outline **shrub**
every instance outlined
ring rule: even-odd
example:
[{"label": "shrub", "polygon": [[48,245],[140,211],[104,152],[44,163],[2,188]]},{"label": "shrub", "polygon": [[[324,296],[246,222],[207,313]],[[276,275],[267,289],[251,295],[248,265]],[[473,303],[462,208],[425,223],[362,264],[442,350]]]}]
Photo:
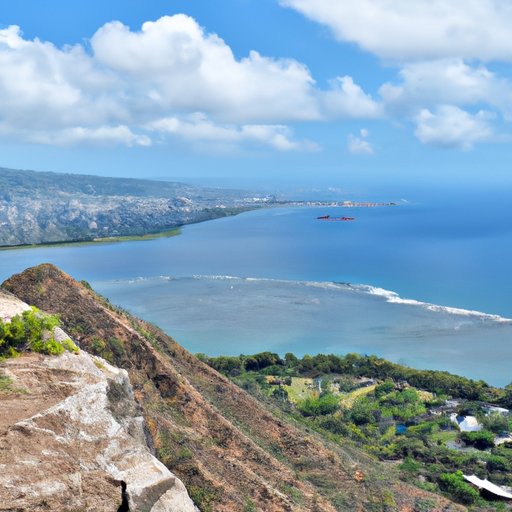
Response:
[{"label": "shrub", "polygon": [[54,355],[60,354],[66,349],[63,345],[54,339],[52,334],[55,327],[59,326],[60,322],[58,316],[45,314],[41,312],[35,307],[13,317],[10,322],[5,323],[0,320],[0,356],[7,357],[11,357],[17,355],[20,351],[29,350]]},{"label": "shrub", "polygon": [[357,398],[354,403],[350,412],[350,419],[357,425],[361,425],[369,423],[375,423],[377,419],[375,414],[379,408],[378,404],[372,401],[365,397]]},{"label": "shrub", "polygon": [[462,471],[458,471],[455,473],[448,473],[442,474],[439,478],[439,484],[442,490],[448,493],[461,503],[469,505],[478,500],[480,494],[476,490],[464,481]]},{"label": "shrub", "polygon": [[339,407],[338,398],[329,393],[327,393],[317,398],[309,397],[297,403],[297,409],[305,416],[316,416],[330,414],[336,411]]},{"label": "shrub", "polygon": [[387,380],[381,384],[377,385],[374,391],[375,397],[379,398],[387,394],[392,392],[395,388],[395,383],[391,380]]},{"label": "shrub", "polygon": [[460,435],[461,440],[468,444],[475,446],[475,448],[480,449],[485,449],[494,446],[494,435],[488,431],[483,430],[475,432],[462,432]]},{"label": "shrub", "polygon": [[75,344],[69,337],[65,339],[60,342],[64,349],[68,351],[76,354],[79,353],[79,349]]}]

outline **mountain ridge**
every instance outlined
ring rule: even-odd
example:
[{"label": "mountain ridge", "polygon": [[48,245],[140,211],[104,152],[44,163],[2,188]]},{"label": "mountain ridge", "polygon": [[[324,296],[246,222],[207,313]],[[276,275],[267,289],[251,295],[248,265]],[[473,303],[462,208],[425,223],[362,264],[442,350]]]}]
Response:
[{"label": "mountain ridge", "polygon": [[235,214],[272,203],[273,199],[263,195],[246,191],[200,187],[178,182],[169,182],[130,178],[112,178],[88,175],[16,170],[0,168],[0,246],[10,246],[77,241],[89,241],[99,238],[127,236],[138,236],[166,231],[183,225]]}]

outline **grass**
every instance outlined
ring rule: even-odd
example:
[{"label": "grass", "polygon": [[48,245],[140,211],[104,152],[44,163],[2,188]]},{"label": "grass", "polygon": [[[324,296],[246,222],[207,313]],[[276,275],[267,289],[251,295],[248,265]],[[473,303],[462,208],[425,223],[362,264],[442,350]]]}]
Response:
[{"label": "grass", "polygon": [[458,431],[454,430],[450,430],[448,431],[439,431],[432,434],[432,440],[438,442],[436,441],[440,441],[444,444],[445,444],[451,441],[455,441],[456,440],[458,435]]},{"label": "grass", "polygon": [[304,399],[311,396],[315,393],[316,389],[313,388],[313,380],[310,378],[292,377],[292,381],[291,385],[283,387],[288,393],[289,400],[294,403]]},{"label": "grass", "polygon": [[25,394],[29,392],[26,389],[22,388],[16,388],[12,386],[13,382],[11,378],[5,375],[0,375],[0,393],[8,393]]},{"label": "grass", "polygon": [[0,375],[0,391],[9,391],[11,390],[12,380],[10,377],[4,375]]},{"label": "grass", "polygon": [[0,250],[6,250],[29,249],[44,247],[72,247],[114,243],[132,241],[145,241],[162,238],[166,238],[179,235],[181,234],[181,228],[174,228],[169,230],[141,235],[133,235],[119,236],[96,238],[89,240],[66,241],[56,242],[50,242],[38,244],[28,244],[5,246],[0,247]]},{"label": "grass", "polygon": [[357,399],[370,393],[374,391],[376,385],[373,385],[361,388],[360,388],[350,392],[343,396],[343,397],[340,401],[340,405],[349,409],[351,408],[356,400]]}]

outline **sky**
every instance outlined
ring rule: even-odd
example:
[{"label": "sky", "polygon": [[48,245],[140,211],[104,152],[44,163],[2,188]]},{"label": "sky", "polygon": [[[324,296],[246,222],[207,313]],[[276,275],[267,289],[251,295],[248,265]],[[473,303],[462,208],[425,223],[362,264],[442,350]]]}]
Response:
[{"label": "sky", "polygon": [[476,190],[484,186],[512,186],[512,71],[512,4],[507,0],[304,0],[101,0],[8,0],[0,8],[0,167],[118,176],[220,180],[224,178],[246,182],[333,185],[363,190],[397,188],[411,185],[432,188],[463,184]]}]

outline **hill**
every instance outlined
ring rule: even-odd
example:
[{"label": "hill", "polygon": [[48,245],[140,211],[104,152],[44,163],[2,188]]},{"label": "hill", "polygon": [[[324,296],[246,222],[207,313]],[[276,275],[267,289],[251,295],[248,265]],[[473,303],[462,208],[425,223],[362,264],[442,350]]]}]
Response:
[{"label": "hill", "polygon": [[272,199],[247,192],[234,190],[198,187],[181,183],[46,172],[25,171],[0,168],[0,246],[5,246],[91,240],[99,238],[138,235],[161,232],[187,224],[238,213],[272,203]]},{"label": "hill", "polygon": [[76,340],[83,349],[102,356],[128,371],[136,400],[142,409],[158,458],[183,481],[192,498],[202,511],[229,512],[248,511],[408,511],[423,510],[427,503],[431,511],[456,511],[462,508],[445,499],[399,481],[394,465],[379,462],[348,442],[344,444],[332,443],[290,419],[268,404],[263,404],[188,352],[157,328],[131,316],[97,295],[85,284],[79,283],[53,266],[46,264],[28,270],[7,280],[2,286],[29,304],[60,315],[64,327]]}]

